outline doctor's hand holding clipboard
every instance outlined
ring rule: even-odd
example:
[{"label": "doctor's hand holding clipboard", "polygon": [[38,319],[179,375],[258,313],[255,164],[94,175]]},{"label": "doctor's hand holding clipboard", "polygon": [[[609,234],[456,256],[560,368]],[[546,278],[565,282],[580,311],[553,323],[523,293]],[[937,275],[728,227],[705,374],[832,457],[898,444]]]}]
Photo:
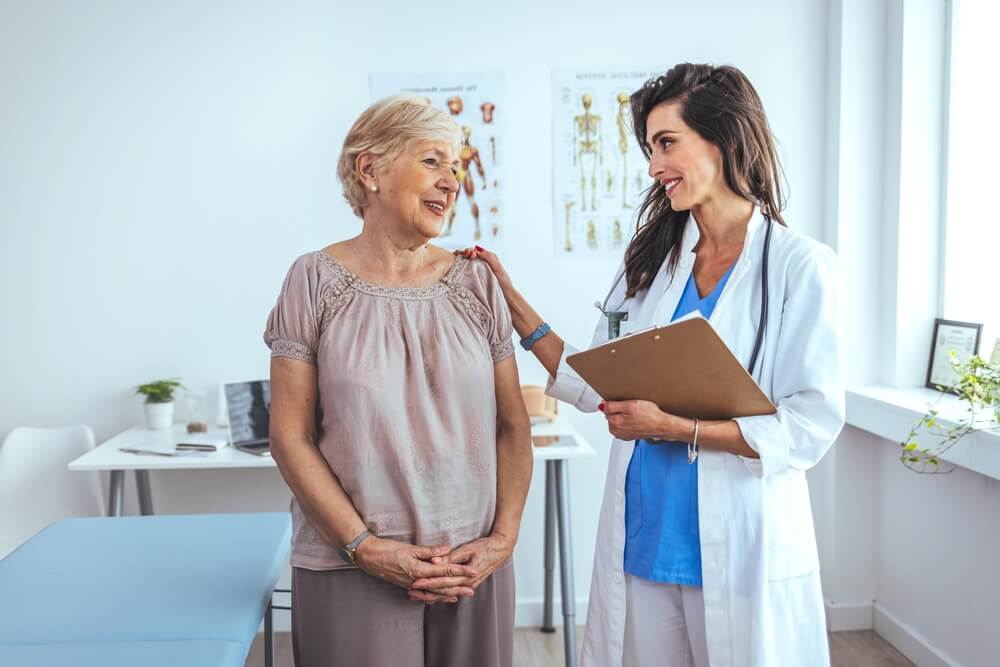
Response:
[{"label": "doctor's hand holding clipboard", "polygon": [[606,400],[566,361],[578,351],[563,340],[524,299],[496,255],[480,247],[462,252],[489,263],[500,282],[523,347],[533,353],[550,375],[546,393],[588,412],[603,411],[613,441],[600,519],[582,660],[584,667],[667,665],[726,666],[829,665],[816,542],[805,473],[829,450],[844,423],[844,389],[840,363],[836,256],[830,248],[788,228],[783,217],[782,170],[763,104],[749,79],[736,67],[681,64],[646,83],[630,97],[634,133],[656,184],[647,191],[637,213],[638,226],[603,302],[589,350],[622,335],[700,314],[775,409],[712,419],[674,413],[634,394],[621,400]]}]

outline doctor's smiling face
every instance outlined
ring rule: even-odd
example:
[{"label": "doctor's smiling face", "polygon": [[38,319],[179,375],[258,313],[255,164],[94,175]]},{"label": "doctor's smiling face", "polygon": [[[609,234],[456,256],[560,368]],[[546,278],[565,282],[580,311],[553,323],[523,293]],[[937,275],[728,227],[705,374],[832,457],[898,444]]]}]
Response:
[{"label": "doctor's smiling face", "polygon": [[649,175],[661,185],[674,211],[685,211],[705,203],[718,195],[731,192],[725,181],[723,159],[721,151],[684,122],[682,115],[682,102],[674,100],[662,103],[651,110],[648,116],[646,141],[649,152]]},{"label": "doctor's smiling face", "polygon": [[785,203],[781,190],[782,171],[773,136],[760,98],[747,76],[735,67],[705,64],[679,63],[664,74],[650,79],[630,96],[632,130],[642,153],[649,160],[649,173],[658,183],[646,190],[637,213],[640,224],[626,252],[627,297],[649,288],[666,259],[671,272],[678,263],[689,210],[703,223],[727,210],[742,210],[747,202],[754,202],[762,213],[783,226],[781,211]]}]

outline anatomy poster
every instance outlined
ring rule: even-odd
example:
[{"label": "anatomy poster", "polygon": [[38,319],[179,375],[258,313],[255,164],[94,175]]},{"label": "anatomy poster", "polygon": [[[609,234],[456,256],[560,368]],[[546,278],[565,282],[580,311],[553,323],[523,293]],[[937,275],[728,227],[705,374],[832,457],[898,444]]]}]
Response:
[{"label": "anatomy poster", "polygon": [[458,179],[460,188],[456,202],[447,218],[438,245],[449,248],[464,248],[484,241],[495,247],[504,235],[504,131],[507,112],[504,74],[497,72],[474,73],[397,73],[371,74],[369,79],[372,101],[396,94],[406,92],[424,96],[434,105],[448,112],[463,130]]},{"label": "anatomy poster", "polygon": [[630,116],[629,95],[647,80],[665,71],[654,67],[623,70],[557,71],[553,72],[553,211],[555,250],[557,255],[582,257],[621,256],[634,231],[636,210],[646,189],[652,182],[647,173],[647,163],[634,138]]}]

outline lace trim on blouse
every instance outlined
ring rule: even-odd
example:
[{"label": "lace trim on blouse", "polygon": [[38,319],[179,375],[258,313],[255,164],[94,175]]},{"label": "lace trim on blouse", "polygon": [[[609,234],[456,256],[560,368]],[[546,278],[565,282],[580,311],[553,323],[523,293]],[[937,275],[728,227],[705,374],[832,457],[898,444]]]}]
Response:
[{"label": "lace trim on blouse", "polygon": [[315,364],[317,360],[314,352],[304,345],[296,342],[282,339],[275,339],[270,342],[272,356],[279,356],[293,358]]},{"label": "lace trim on blouse", "polygon": [[[476,322],[480,325],[481,329],[488,337],[493,325],[493,316],[489,311],[473,294],[469,289],[462,285],[454,284],[448,296],[452,301],[456,303]],[[513,344],[510,338],[490,343],[492,357],[494,362],[497,362],[513,353]]]},{"label": "lace trim on blouse", "polygon": [[490,344],[491,353],[494,363],[497,363],[513,355],[515,351],[513,341],[511,338],[506,338]]},{"label": "lace trim on blouse", "polygon": [[[336,275],[336,279],[325,287],[320,298],[319,329],[318,334],[320,339],[337,311],[350,302],[355,291],[383,297],[417,300],[431,299],[445,294],[471,317],[487,335],[492,330],[493,316],[471,291],[460,283],[459,278],[470,260],[457,256],[448,272],[436,283],[423,287],[388,287],[374,284],[364,280],[351,272],[333,257],[322,251],[316,251],[319,260]],[[491,354],[495,363],[515,353],[511,337],[490,343]],[[302,351],[309,352],[303,346]]]},{"label": "lace trim on blouse", "polygon": [[319,311],[317,316],[318,322],[318,337],[322,338],[323,334],[336,313],[345,306],[353,299],[354,291],[350,289],[352,284],[346,275],[338,274],[338,278],[324,287],[320,297]]},{"label": "lace trim on blouse", "polygon": [[422,287],[388,287],[374,284],[362,279],[348,270],[340,262],[322,250],[316,252],[320,261],[346,282],[344,288],[349,287],[370,295],[416,300],[431,299],[448,291],[455,283],[463,268],[469,260],[463,257],[457,257],[444,277],[434,284]]}]

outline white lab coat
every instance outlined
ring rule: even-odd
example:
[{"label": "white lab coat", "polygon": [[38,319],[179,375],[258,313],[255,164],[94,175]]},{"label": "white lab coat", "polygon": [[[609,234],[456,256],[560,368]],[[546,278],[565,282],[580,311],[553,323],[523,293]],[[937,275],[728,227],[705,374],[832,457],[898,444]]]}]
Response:
[{"label": "white lab coat", "polygon": [[[839,357],[836,256],[830,248],[775,223],[770,248],[768,322],[756,376],[778,410],[776,415],[737,418],[743,436],[760,460],[702,448],[698,464],[699,518],[708,651],[711,667],[822,667],[829,664],[824,608],[819,579],[819,564],[805,471],[817,463],[831,446],[844,424],[844,389]],[[635,443],[613,440],[599,522],[581,667],[619,667],[622,663],[626,600],[623,566],[625,535],[625,477]],[[761,301],[761,261],[766,225],[757,210],[749,222],[745,246],[709,321],[738,359],[747,366],[753,347]],[[693,267],[699,232],[695,221],[688,217],[675,276],[670,280],[665,262],[650,288],[623,303],[624,279],[608,302],[609,308],[628,311],[629,330],[669,323]],[[547,393],[584,411],[595,411],[601,399],[565,362],[565,356],[576,351],[567,345],[555,378],[550,378]],[[592,347],[607,341],[607,321],[603,316],[595,329]]]}]

